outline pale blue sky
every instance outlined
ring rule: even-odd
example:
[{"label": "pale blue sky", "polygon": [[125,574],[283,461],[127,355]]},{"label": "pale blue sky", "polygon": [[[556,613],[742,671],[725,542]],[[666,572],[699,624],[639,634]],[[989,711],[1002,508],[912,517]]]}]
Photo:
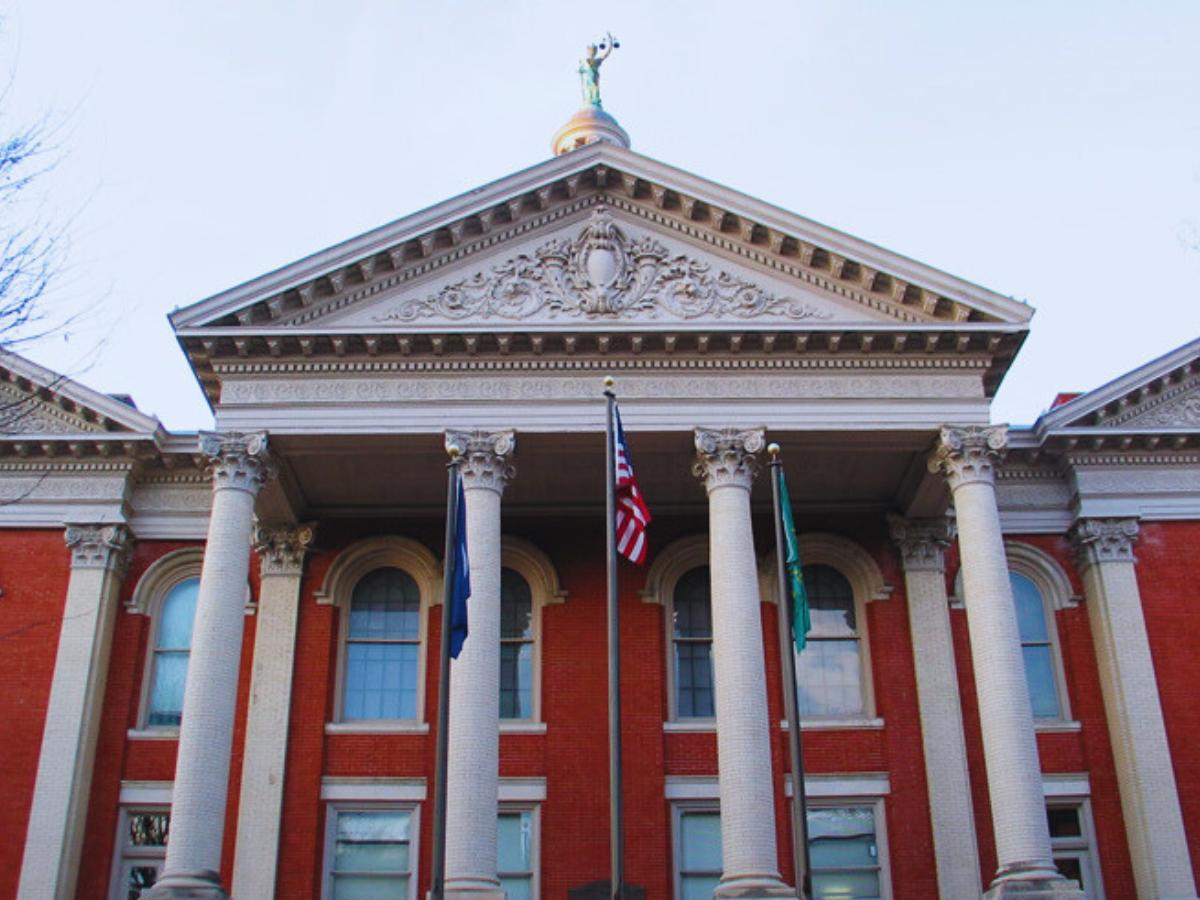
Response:
[{"label": "pale blue sky", "polygon": [[[1030,303],[1037,308],[1032,334],[993,407],[996,421],[1031,422],[1058,390],[1090,389],[1200,334],[1200,253],[1183,239],[1200,231],[1200,7],[1196,2],[930,2],[412,3],[86,2],[9,0],[0,37],[0,59],[14,79],[2,122],[7,128],[47,111],[58,120],[63,160],[41,184],[46,212],[70,222],[71,257],[54,295],[55,308],[91,310],[69,341],[49,340],[29,354],[102,390],[128,393],[171,428],[208,427],[211,416],[166,323],[166,312],[547,157],[551,134],[578,107],[577,61],[586,42],[611,29],[623,45],[603,69],[604,104],[630,132],[634,149]],[[104,339],[93,360],[84,351]]]}]

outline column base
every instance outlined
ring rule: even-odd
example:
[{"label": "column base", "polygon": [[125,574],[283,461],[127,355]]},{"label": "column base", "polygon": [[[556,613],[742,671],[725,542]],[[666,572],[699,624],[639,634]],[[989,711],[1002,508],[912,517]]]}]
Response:
[{"label": "column base", "polygon": [[229,900],[229,895],[220,884],[219,873],[209,870],[167,873],[152,887],[140,895],[144,900]]},{"label": "column base", "polygon": [[796,891],[785,884],[777,874],[760,876],[752,875],[735,877],[722,880],[714,892],[714,898],[727,898],[741,900],[756,900],[760,898],[796,897]]},{"label": "column base", "polygon": [[506,892],[500,887],[498,882],[472,879],[463,879],[452,881],[448,880],[445,885],[443,895],[445,900],[506,900]]},{"label": "column base", "polygon": [[1042,900],[1085,900],[1085,895],[1076,882],[1056,874],[1048,876],[1022,877],[1010,877],[995,881],[984,895],[984,900]]}]

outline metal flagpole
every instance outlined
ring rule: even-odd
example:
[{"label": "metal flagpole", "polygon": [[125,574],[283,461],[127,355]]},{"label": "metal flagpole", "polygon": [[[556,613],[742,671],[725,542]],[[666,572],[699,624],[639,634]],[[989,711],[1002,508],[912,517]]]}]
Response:
[{"label": "metal flagpole", "polygon": [[615,441],[614,410],[616,399],[612,389],[614,382],[610,376],[604,379],[606,403],[606,516],[607,616],[608,660],[609,754],[610,794],[610,839],[611,861],[610,891],[613,898],[620,900],[623,894],[623,826],[621,740],[620,730],[621,718],[619,687],[619,627],[618,586],[615,513]]},{"label": "metal flagpole", "polygon": [[811,895],[811,863],[807,838],[807,816],[797,682],[795,672],[792,603],[789,581],[786,570],[787,544],[784,531],[780,483],[782,476],[779,444],[771,443],[768,448],[773,489],[775,536],[777,553],[778,603],[778,628],[786,719],[788,723],[789,754],[793,785],[791,808],[794,865],[797,897],[807,900]]},{"label": "metal flagpole", "polygon": [[447,511],[440,653],[440,666],[432,837],[430,900],[442,900],[444,893],[448,752],[449,691],[450,683],[450,643],[455,572],[458,514],[459,448],[451,446],[447,448],[451,459],[447,465],[448,477]]}]

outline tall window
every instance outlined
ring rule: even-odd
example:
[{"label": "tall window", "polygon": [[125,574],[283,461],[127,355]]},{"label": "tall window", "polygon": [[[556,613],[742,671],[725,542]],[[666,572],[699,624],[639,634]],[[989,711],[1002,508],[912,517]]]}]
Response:
[{"label": "tall window", "polygon": [[184,695],[199,585],[199,578],[189,578],[174,585],[165,595],[158,610],[146,716],[146,724],[151,727],[177,727],[181,723]]},{"label": "tall window", "polygon": [[114,874],[111,896],[114,900],[137,900],[143,892],[155,884],[164,864],[170,824],[170,814],[166,808],[149,809],[126,809],[122,811],[118,841],[119,860]]},{"label": "tall window", "polygon": [[501,642],[500,715],[502,719],[533,719],[533,688],[534,626],[532,592],[526,579],[510,568],[502,568],[501,573]]},{"label": "tall window", "polygon": [[881,896],[881,868],[879,848],[876,840],[875,809],[873,805],[858,806],[818,806],[810,808],[807,815],[809,848],[812,867],[812,892],[814,898],[877,898]]},{"label": "tall window", "polygon": [[862,714],[865,710],[862,671],[861,631],[852,586],[845,576],[831,566],[819,564],[805,566],[803,572],[811,613],[812,627],[805,650],[795,656],[801,717],[842,717]]},{"label": "tall window", "polygon": [[1024,575],[1010,571],[1010,578],[1016,609],[1027,684],[1035,718],[1054,719],[1061,717],[1061,712],[1054,647],[1043,596],[1035,584]]},{"label": "tall window", "polygon": [[535,812],[531,809],[518,810],[500,808],[497,824],[497,841],[498,875],[509,900],[532,900],[535,896],[536,839],[535,830]]},{"label": "tall window", "polygon": [[712,667],[712,627],[710,593],[710,575],[708,567],[695,567],[684,573],[676,582],[672,597],[671,613],[675,684],[675,712],[677,718],[712,718],[715,713],[715,702]]},{"label": "tall window", "polygon": [[1054,863],[1060,874],[1079,883],[1088,900],[1102,900],[1103,894],[1098,863],[1094,853],[1090,819],[1082,802],[1064,800],[1048,803],[1046,811],[1051,840]]},{"label": "tall window", "polygon": [[354,587],[350,604],[345,652],[345,667],[342,718],[346,720],[399,720],[416,719],[421,606],[418,586],[410,574],[397,568],[385,567],[368,572]]},{"label": "tall window", "polygon": [[330,809],[330,815],[334,817],[330,863],[328,867],[328,896],[332,900],[358,900],[362,898],[385,897],[407,898],[413,896],[415,855],[412,851],[413,832],[412,811],[403,809],[380,809],[364,810]]}]

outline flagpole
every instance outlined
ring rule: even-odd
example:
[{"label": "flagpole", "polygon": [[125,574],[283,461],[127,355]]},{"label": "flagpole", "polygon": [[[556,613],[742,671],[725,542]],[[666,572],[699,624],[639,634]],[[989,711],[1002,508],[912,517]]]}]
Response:
[{"label": "flagpole", "polygon": [[442,625],[439,661],[440,667],[433,811],[430,900],[444,900],[448,753],[449,691],[450,683],[450,648],[458,518],[459,447],[449,446],[447,509],[442,608]]},{"label": "flagpole", "polygon": [[619,900],[623,894],[623,818],[621,746],[621,715],[619,685],[619,621],[616,534],[615,515],[616,465],[614,443],[614,410],[616,398],[612,388],[615,380],[605,376],[606,420],[606,533],[608,680],[610,806],[610,890],[612,899]]},{"label": "flagpole", "polygon": [[795,674],[792,599],[786,569],[787,545],[785,540],[780,487],[782,469],[779,444],[773,443],[768,446],[773,496],[778,588],[778,622],[785,714],[788,725],[789,758],[793,784],[791,806],[793,863],[795,868],[796,896],[804,900],[811,896],[811,863],[807,838],[807,810],[797,684]]}]

